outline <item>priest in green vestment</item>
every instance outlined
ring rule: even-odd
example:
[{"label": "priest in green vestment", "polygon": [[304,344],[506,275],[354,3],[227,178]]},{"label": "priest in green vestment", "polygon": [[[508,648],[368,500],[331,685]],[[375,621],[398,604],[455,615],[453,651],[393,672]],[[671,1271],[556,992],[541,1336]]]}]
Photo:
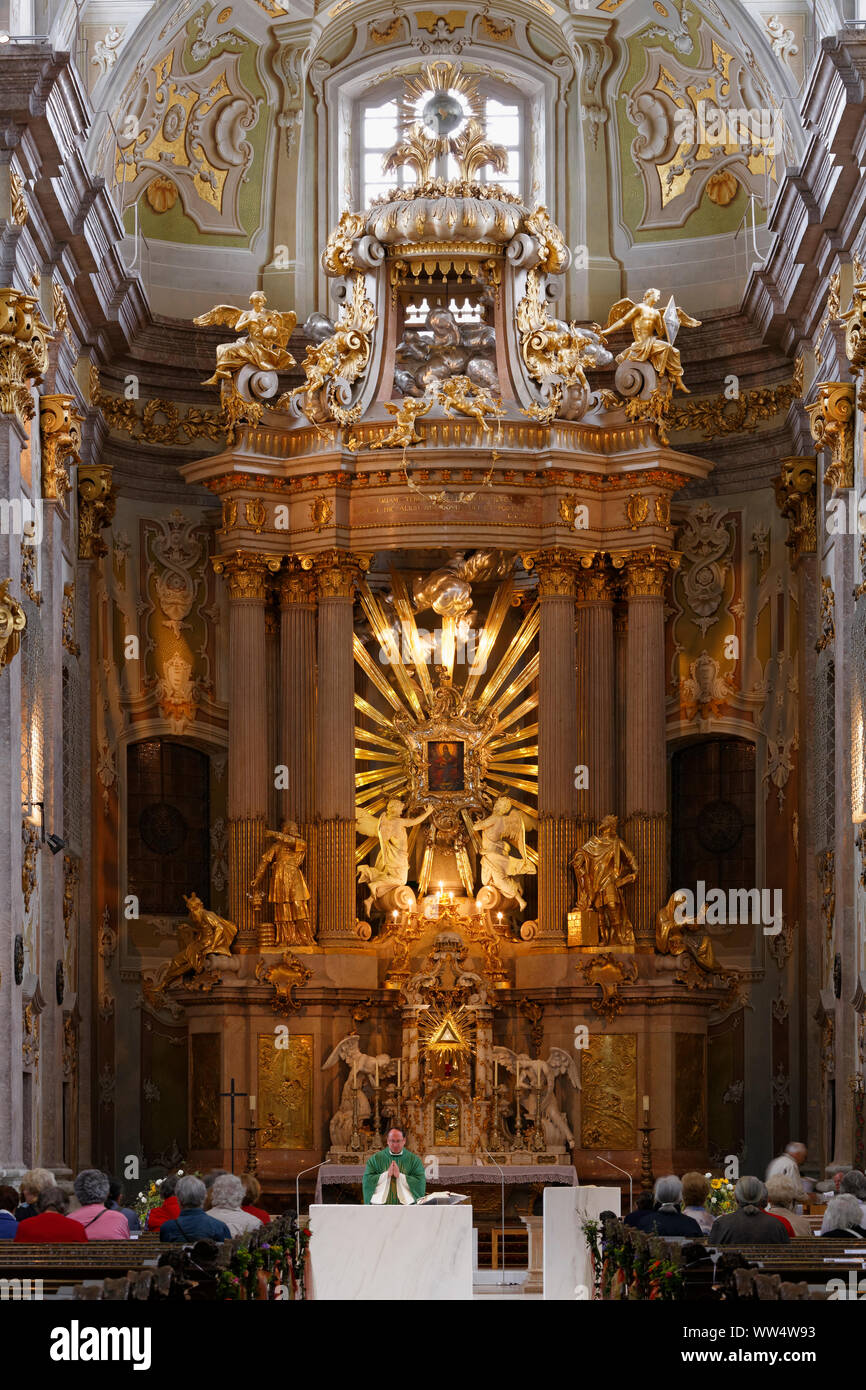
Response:
[{"label": "priest in green vestment", "polygon": [[363,1179],[364,1204],[383,1205],[399,1204],[407,1205],[416,1203],[426,1193],[426,1181],[423,1163],[419,1157],[405,1148],[405,1135],[399,1127],[394,1127],[387,1133],[387,1147],[371,1155],[366,1164]]}]

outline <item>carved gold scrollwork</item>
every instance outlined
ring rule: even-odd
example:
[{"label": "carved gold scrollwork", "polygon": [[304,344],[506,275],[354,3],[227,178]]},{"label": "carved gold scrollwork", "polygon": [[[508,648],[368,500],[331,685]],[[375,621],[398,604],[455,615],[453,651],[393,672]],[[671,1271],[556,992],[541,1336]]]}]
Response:
[{"label": "carved gold scrollwork", "polygon": [[9,177],[10,199],[13,225],[22,227],[27,223],[28,211],[21,177],[15,169],[10,167]]},{"label": "carved gold scrollwork", "polygon": [[0,582],[0,670],[10,662],[19,649],[21,636],[26,624],[26,616],[21,604],[7,592],[12,578]]},{"label": "carved gold scrollwork", "polygon": [[819,384],[817,399],[805,408],[809,416],[812,437],[819,448],[827,448],[832,456],[824,475],[825,485],[833,488],[848,489],[854,486],[854,415],[855,407],[853,383],[828,381]]},{"label": "carved gold scrollwork", "polygon": [[300,559],[303,570],[314,571],[317,581],[319,597],[324,599],[333,598],[351,598],[354,594],[355,585],[361,573],[369,569],[371,561],[371,556],[333,549],[321,553],[315,556],[305,556]]},{"label": "carved gold scrollwork", "polygon": [[238,551],[231,555],[213,557],[213,567],[216,574],[226,576],[229,588],[229,596],[232,601],[242,601],[265,602],[267,587],[266,583],[268,575],[279,569],[281,563],[279,559],[270,558],[257,554]]},{"label": "carved gold scrollwork", "polygon": [[782,459],[780,475],[774,480],[777,507],[788,522],[788,536],[787,545],[792,549],[794,559],[805,553],[815,553],[817,546],[816,513],[817,485],[817,459],[813,456],[791,456]]},{"label": "carved gold scrollwork", "polygon": [[817,652],[825,650],[835,639],[835,598],[831,579],[827,576],[823,576],[821,580],[820,635],[815,644]]},{"label": "carved gold scrollwork", "polygon": [[34,416],[35,410],[30,385],[40,383],[48,367],[48,342],[51,335],[38,310],[38,299],[13,288],[0,288],[0,414],[14,414],[23,425]]},{"label": "carved gold scrollwork", "polygon": [[521,558],[526,570],[535,569],[538,576],[538,592],[540,598],[561,597],[574,597],[576,589],[576,572],[579,567],[587,568],[592,565],[595,553],[585,554],[557,547],[542,551],[525,553]]},{"label": "carved gold scrollwork", "polygon": [[592,986],[597,985],[601,992],[601,998],[592,1002],[593,1010],[608,1022],[612,1022],[622,1010],[623,1002],[619,992],[625,982],[634,982],[638,975],[637,965],[633,957],[628,955],[616,955],[611,952],[603,952],[576,963],[576,968],[581,971],[587,984]]},{"label": "carved gold scrollwork", "polygon": [[646,549],[612,557],[614,568],[625,568],[624,592],[628,598],[643,597],[658,597],[664,594],[669,574],[680,567],[681,558],[678,552],[661,550],[654,545]]},{"label": "carved gold scrollwork", "polygon": [[301,1003],[294,996],[295,989],[306,985],[312,978],[312,972],[290,951],[286,949],[279,961],[269,965],[266,959],[260,960],[256,968],[256,979],[261,983],[267,982],[273,986],[274,994],[271,1003],[273,1011],[284,1016],[300,1011]]},{"label": "carved gold scrollwork", "polygon": [[78,470],[79,534],[78,554],[81,560],[101,557],[107,553],[107,546],[98,533],[109,524],[114,516],[115,499],[112,493],[113,470],[110,465],[81,464]]},{"label": "carved gold scrollwork", "polygon": [[74,396],[61,394],[49,394],[40,396],[40,424],[42,451],[42,480],[43,496],[47,499],[63,501],[71,486],[65,462],[80,464],[81,425],[83,421],[76,408]]}]

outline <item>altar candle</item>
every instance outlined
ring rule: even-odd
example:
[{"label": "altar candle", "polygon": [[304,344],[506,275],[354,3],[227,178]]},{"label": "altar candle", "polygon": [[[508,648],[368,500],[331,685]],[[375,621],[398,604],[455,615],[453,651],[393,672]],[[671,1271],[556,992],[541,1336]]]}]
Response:
[{"label": "altar candle", "polygon": [[357,1059],[353,1059],[353,1088],[357,1088]]},{"label": "altar candle", "polygon": [[401,1059],[397,1059],[397,1087],[399,1092],[401,1086],[401,1078],[402,1064]]},{"label": "altar candle", "polygon": [[501,911],[497,913],[497,918],[499,923],[501,924],[503,916],[502,912]]},{"label": "altar candle", "polygon": [[537,1079],[537,1086],[540,1090],[541,1084],[541,1061],[537,1059],[536,1063]]},{"label": "altar candle", "polygon": [[255,1112],[256,1106],[256,1099],[255,1095],[249,1095],[249,1108],[251,1112]]},{"label": "altar candle", "polygon": [[644,1116],[648,1115],[649,1110],[650,1106],[650,1099],[648,1095],[643,1095],[643,1106]]},{"label": "altar candle", "polygon": [[377,1060],[375,1067],[375,1086],[378,1090],[379,1084],[379,1065]]},{"label": "altar candle", "polygon": [[498,1060],[495,1060],[494,1067],[494,1090],[498,1089]]},{"label": "altar candle", "polygon": [[395,908],[392,913],[392,918],[395,924],[398,916],[398,912]]}]

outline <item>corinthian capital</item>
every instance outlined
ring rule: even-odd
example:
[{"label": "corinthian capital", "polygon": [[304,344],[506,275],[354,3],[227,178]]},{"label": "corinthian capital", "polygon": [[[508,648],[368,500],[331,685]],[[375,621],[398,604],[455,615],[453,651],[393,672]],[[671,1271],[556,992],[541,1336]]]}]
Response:
[{"label": "corinthian capital", "polygon": [[792,456],[781,459],[781,474],[774,481],[777,507],[788,522],[788,546],[792,548],[794,560],[804,553],[815,553],[817,546],[816,515],[817,480],[817,459],[813,456]]},{"label": "corinthian capital", "polygon": [[40,396],[40,426],[42,450],[42,485],[44,498],[63,501],[71,486],[65,465],[67,459],[73,463],[80,463],[81,424],[83,418],[77,413],[74,396],[61,394],[49,394]]},{"label": "corinthian capital", "polygon": [[805,408],[809,416],[812,437],[818,447],[829,449],[832,459],[824,474],[824,484],[833,488],[848,489],[854,486],[854,425],[855,395],[853,382],[830,382],[819,383],[817,399]]},{"label": "corinthian capital", "polygon": [[279,579],[280,608],[305,607],[314,606],[316,597],[316,581],[313,572],[303,570],[299,559],[292,557],[287,571],[280,574]]},{"label": "corinthian capital", "polygon": [[254,553],[237,551],[230,555],[216,556],[213,561],[214,571],[218,574],[224,574],[228,581],[230,601],[265,602],[268,576],[280,567],[281,560]]},{"label": "corinthian capital", "polygon": [[38,300],[11,287],[0,288],[0,414],[14,414],[23,425],[34,416],[34,407],[30,386],[42,380],[48,365],[48,341],[51,333],[38,312]]},{"label": "corinthian capital", "polygon": [[80,559],[95,559],[107,553],[107,548],[99,533],[101,529],[109,525],[114,515],[115,507],[115,498],[112,491],[113,481],[112,465],[98,464],[79,465],[77,484],[79,524],[78,553]]},{"label": "corinthian capital", "polygon": [[628,599],[642,597],[663,597],[669,574],[680,567],[680,555],[676,552],[662,550],[655,546],[612,557],[614,567],[625,571],[624,591]]},{"label": "corinthian capital", "polygon": [[355,586],[361,574],[370,569],[371,557],[367,555],[334,549],[330,549],[314,555],[303,556],[300,561],[302,569],[314,573],[320,599],[351,599],[354,595]]},{"label": "corinthian capital", "polygon": [[522,556],[524,567],[537,573],[539,598],[574,597],[576,590],[576,575],[579,568],[588,569],[593,563],[596,553],[582,554],[574,550],[556,547],[528,553]]}]

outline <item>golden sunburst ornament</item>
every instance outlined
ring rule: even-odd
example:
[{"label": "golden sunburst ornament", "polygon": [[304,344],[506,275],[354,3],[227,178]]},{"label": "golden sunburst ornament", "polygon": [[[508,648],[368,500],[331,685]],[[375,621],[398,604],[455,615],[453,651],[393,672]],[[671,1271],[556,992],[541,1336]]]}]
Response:
[{"label": "golden sunburst ornament", "polygon": [[443,1010],[434,1003],[427,1012],[420,1033],[420,1040],[424,1050],[430,1058],[445,1063],[453,1063],[462,1056],[469,1055],[472,1050],[471,1036],[473,1020],[463,1007]]},{"label": "golden sunburst ornament", "polygon": [[477,78],[467,73],[458,65],[445,60],[438,60],[424,66],[419,74],[405,79],[402,103],[401,137],[383,159],[383,170],[387,173],[407,164],[416,170],[418,182],[422,185],[430,181],[435,171],[436,160],[450,153],[457,162],[460,180],[469,182],[483,167],[489,165],[501,173],[507,170],[507,154],[504,148],[487,142],[484,126],[484,105]]}]

